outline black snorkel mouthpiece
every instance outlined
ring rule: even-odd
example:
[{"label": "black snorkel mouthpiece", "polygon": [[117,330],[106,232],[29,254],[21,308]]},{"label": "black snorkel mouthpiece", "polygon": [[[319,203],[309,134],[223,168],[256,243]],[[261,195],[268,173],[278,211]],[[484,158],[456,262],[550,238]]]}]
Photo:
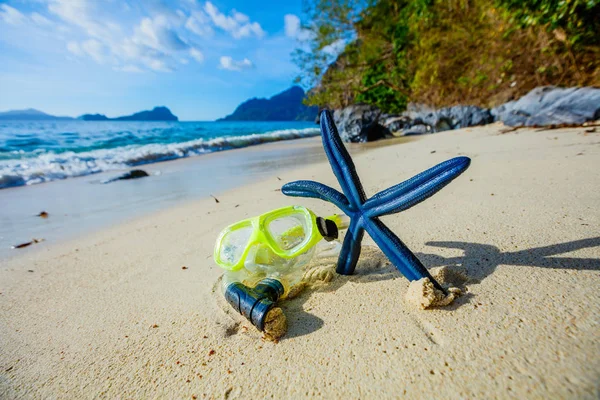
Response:
[{"label": "black snorkel mouthpiece", "polygon": [[229,304],[252,323],[258,330],[263,331],[265,319],[268,313],[273,307],[277,301],[284,293],[284,287],[277,279],[267,278],[262,280],[252,289],[240,282],[234,282],[228,285],[224,294]]},{"label": "black snorkel mouthpiece", "polygon": [[325,240],[329,242],[334,240],[338,238],[339,234],[339,230],[337,226],[334,221],[320,217],[317,217],[316,219],[318,230]]}]

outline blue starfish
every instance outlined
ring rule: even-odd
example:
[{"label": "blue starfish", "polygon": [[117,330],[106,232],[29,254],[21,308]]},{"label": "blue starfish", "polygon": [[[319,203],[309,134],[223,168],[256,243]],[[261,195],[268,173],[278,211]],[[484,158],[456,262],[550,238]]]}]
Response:
[{"label": "blue starfish", "polygon": [[320,125],[324,149],[334,173],[339,181],[343,194],[333,188],[317,182],[304,180],[287,183],[281,188],[284,194],[291,196],[316,198],[331,202],[341,209],[351,219],[338,260],[337,272],[347,276],[354,272],[361,250],[361,243],[365,229],[387,257],[409,281],[418,280],[427,276],[438,289],[445,291],[431,276],[423,265],[401,240],[378,218],[382,216],[406,210],[430,197],[467,169],[471,160],[466,157],[453,158],[419,174],[406,181],[384,190],[367,199],[353,162],[341,140],[330,111],[324,110],[320,116]]}]

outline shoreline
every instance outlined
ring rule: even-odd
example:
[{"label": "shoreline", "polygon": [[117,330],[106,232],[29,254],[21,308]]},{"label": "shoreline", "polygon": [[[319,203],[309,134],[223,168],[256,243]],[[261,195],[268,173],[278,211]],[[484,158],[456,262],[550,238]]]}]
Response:
[{"label": "shoreline", "polygon": [[[146,178],[101,184],[104,179],[119,175],[125,171],[106,172],[25,186],[0,189],[0,201],[8,206],[0,210],[0,260],[10,259],[19,253],[32,251],[34,247],[46,247],[52,242],[68,240],[78,235],[92,233],[97,230],[147,216],[153,213],[210,195],[265,179],[269,176],[293,167],[292,160],[304,157],[312,162],[322,162],[326,160],[318,137],[273,142],[202,155],[148,164],[141,167],[150,174]],[[10,249],[12,245],[29,241],[34,238],[45,240],[26,249]],[[217,170],[215,179],[204,179],[205,170]],[[49,212],[49,219],[34,217],[41,211]]]},{"label": "shoreline", "polygon": [[[290,324],[288,334],[277,344],[262,341],[259,332],[225,306],[214,286],[222,272],[210,258],[216,234],[227,224],[285,205],[301,204],[324,216],[336,211],[335,207],[319,200],[288,198],[277,191],[285,181],[311,179],[338,187],[328,163],[321,162],[284,171],[275,177],[221,192],[218,205],[212,198],[202,198],[3,262],[0,272],[0,367],[5,372],[0,381],[0,395],[28,397],[215,397],[384,397],[402,392],[407,398],[420,398],[430,393],[446,398],[561,397],[596,398],[600,392],[600,329],[593,315],[600,315],[600,237],[593,228],[599,226],[600,134],[574,128],[540,131],[525,129],[501,135],[498,124],[424,136],[404,144],[373,148],[354,156],[358,172],[368,194],[382,190],[444,160],[461,154],[472,158],[471,168],[440,192],[413,209],[383,219],[429,268],[447,266],[467,273],[466,294],[449,307],[424,311],[414,310],[403,302],[409,282],[374,249],[367,235],[355,276],[336,276],[331,284],[305,293],[283,306]],[[269,369],[268,379],[255,379]]]},{"label": "shoreline", "polygon": [[[0,201],[9,206],[0,209],[0,261],[8,260],[22,253],[26,253],[84,234],[89,234],[112,225],[150,216],[154,213],[232,189],[261,181],[297,166],[299,162],[310,164],[327,162],[319,136],[313,137],[271,142],[253,146],[149,164],[141,166],[150,176],[140,179],[100,183],[105,179],[118,175],[124,171],[107,172],[26,186],[0,189]],[[399,138],[386,141],[349,146],[352,153],[356,154],[380,147],[409,142],[416,139]],[[25,249],[12,249],[11,247],[34,239],[44,240]],[[206,170],[215,170],[214,179],[206,179]],[[43,219],[35,216],[42,211],[49,212],[49,218]]]}]

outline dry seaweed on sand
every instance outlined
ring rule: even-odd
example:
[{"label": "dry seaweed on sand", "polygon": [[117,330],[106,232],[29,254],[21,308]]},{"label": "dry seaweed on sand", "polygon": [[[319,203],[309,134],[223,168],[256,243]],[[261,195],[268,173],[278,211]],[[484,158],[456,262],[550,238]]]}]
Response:
[{"label": "dry seaweed on sand", "polygon": [[35,238],[30,241],[15,245],[12,246],[12,249],[19,249],[27,247],[33,244],[42,242],[45,239],[35,239]]}]

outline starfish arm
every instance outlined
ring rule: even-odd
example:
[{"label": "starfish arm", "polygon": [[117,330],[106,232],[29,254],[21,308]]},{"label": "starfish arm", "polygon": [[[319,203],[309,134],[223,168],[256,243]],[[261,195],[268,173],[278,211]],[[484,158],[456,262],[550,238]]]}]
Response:
[{"label": "starfish arm", "polygon": [[338,180],[343,191],[352,205],[357,207],[363,203],[366,199],[363,187],[357,174],[355,166],[347,150],[343,144],[333,120],[333,116],[329,110],[323,110],[320,116],[320,124],[324,148],[332,169]]},{"label": "starfish arm", "polygon": [[378,218],[366,219],[363,226],[369,234],[388,258],[405,277],[410,281],[418,280],[424,278],[429,278],[436,288],[446,292],[436,280],[431,276],[427,270],[419,260],[397,236],[382,222]]},{"label": "starfish arm", "polygon": [[470,159],[466,157],[457,157],[437,165],[421,173],[406,181],[378,193],[366,201],[364,205],[365,213],[368,217],[375,217],[395,213],[406,210],[430,197],[441,189],[466,170],[470,163]]},{"label": "starfish arm", "polygon": [[361,252],[361,242],[364,235],[364,230],[361,223],[356,219],[352,219],[345,235],[344,241],[340,253],[336,270],[336,272],[342,275],[349,275],[353,274]]},{"label": "starfish arm", "polygon": [[345,214],[349,214],[349,210],[350,208],[348,200],[342,193],[326,185],[314,181],[302,180],[288,183],[282,186],[282,193],[289,196],[316,198],[327,201],[332,203],[342,210]]}]

